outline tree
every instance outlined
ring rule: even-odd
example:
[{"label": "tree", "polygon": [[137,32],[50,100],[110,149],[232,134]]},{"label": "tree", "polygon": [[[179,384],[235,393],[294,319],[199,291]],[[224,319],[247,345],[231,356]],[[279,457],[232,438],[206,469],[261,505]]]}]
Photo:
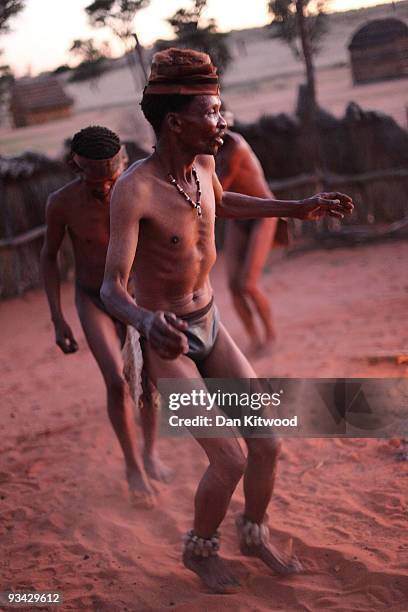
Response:
[{"label": "tree", "polygon": [[[10,30],[10,19],[17,15],[25,6],[25,0],[0,0],[0,35],[7,34]],[[7,65],[0,65],[0,107],[4,104],[11,86],[14,81],[14,76],[9,66]],[[0,55],[2,54],[2,50],[0,48]]]},{"label": "tree", "polygon": [[52,71],[52,74],[55,75],[64,74],[62,73],[70,72],[72,69],[69,65],[65,63],[60,65]]},{"label": "tree", "polygon": [[10,31],[9,20],[20,12],[25,6],[25,0],[0,0],[0,34],[4,34]]},{"label": "tree", "polygon": [[72,54],[80,57],[82,61],[80,63],[75,69],[69,80],[72,81],[79,81],[91,79],[93,81],[93,85],[96,85],[97,78],[106,70],[105,61],[110,55],[110,47],[108,42],[104,42],[99,46],[96,45],[93,39],[76,39],[73,42],[69,50]]},{"label": "tree", "polygon": [[179,9],[168,21],[172,27],[177,38],[176,43],[162,40],[156,43],[157,49],[163,49],[175,44],[177,46],[187,48],[192,48],[209,54],[217,67],[220,75],[224,73],[232,58],[230,54],[226,40],[227,34],[217,32],[217,25],[215,20],[211,18],[203,24],[202,13],[207,4],[207,0],[194,0],[194,6],[190,9]]},{"label": "tree", "polygon": [[85,8],[92,25],[98,27],[103,27],[107,26],[121,41],[124,47],[128,64],[133,76],[137,90],[139,90],[139,83],[134,70],[133,41],[135,39],[140,65],[144,75],[145,80],[147,80],[147,75],[143,60],[142,49],[135,31],[134,22],[135,17],[138,11],[146,7],[150,4],[150,0],[96,0]]},{"label": "tree", "polygon": [[95,0],[92,4],[88,5],[85,9],[90,18],[93,25],[100,26],[108,26],[116,36],[117,36],[123,41],[127,41],[131,40],[134,33],[134,27],[133,22],[137,12],[150,4],[150,0]]},{"label": "tree", "polygon": [[304,61],[306,76],[306,103],[304,107],[304,120],[306,135],[309,143],[313,164],[317,173],[323,168],[323,160],[320,139],[317,123],[317,107],[314,64],[313,58],[321,49],[321,41],[328,29],[327,18],[325,8],[329,0],[319,0],[315,1],[309,0],[269,0],[268,5],[269,11],[274,17],[272,24],[277,35],[287,42],[296,58]]},{"label": "tree", "polygon": [[318,54],[322,47],[322,39],[328,30],[327,15],[324,11],[329,0],[320,0],[316,2],[311,0],[269,0],[268,8],[273,17],[272,24],[275,34],[281,38],[288,44],[296,58],[303,61],[305,65],[309,101],[312,107],[316,107],[316,92],[313,57]]},{"label": "tree", "polygon": [[0,106],[2,106],[5,102],[9,91],[15,79],[13,74],[10,68],[10,66],[6,65],[0,65]]},{"label": "tree", "polygon": [[99,46],[96,45],[93,39],[87,39],[83,40],[79,39],[73,40],[73,42],[69,50],[72,53],[76,55],[81,57],[83,61],[95,62],[101,59],[105,59],[110,56],[110,44],[106,41]]}]

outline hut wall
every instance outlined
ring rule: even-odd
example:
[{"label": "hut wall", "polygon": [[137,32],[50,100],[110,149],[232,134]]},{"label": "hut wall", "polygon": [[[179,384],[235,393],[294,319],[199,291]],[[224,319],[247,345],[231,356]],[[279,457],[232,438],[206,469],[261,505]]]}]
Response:
[{"label": "hut wall", "polygon": [[[355,209],[352,217],[346,218],[341,222],[341,226],[362,226],[374,228],[402,219],[408,215],[408,178],[396,179],[378,180],[374,182],[356,183],[351,180],[338,186],[331,185],[330,188],[350,194],[355,204]],[[289,219],[292,240],[308,239],[319,240],[319,236],[328,229],[334,230],[339,227],[339,222],[333,219],[325,219],[319,222],[307,222],[294,219]],[[312,185],[299,187],[293,187],[275,191],[276,197],[282,199],[300,199],[308,197],[314,191]]]},{"label": "hut wall", "polygon": [[[70,171],[62,164],[54,164],[52,168],[34,171],[31,176],[0,176],[0,188],[2,195],[2,204],[0,212],[0,239],[11,239],[45,223],[45,206],[49,194],[59,188],[73,177]],[[0,251],[0,299],[21,294],[27,290],[41,284],[40,263],[40,253],[43,242],[43,236],[17,246],[2,247]],[[62,278],[66,277],[73,261],[69,240],[65,240],[61,250],[60,264]]]},{"label": "hut wall", "polygon": [[408,39],[404,38],[392,43],[384,44],[366,49],[354,49],[351,53],[351,64],[353,83],[362,83],[384,79],[408,76]]},{"label": "hut wall", "polygon": [[[403,169],[408,167],[408,131],[400,127],[392,118],[373,112],[364,112],[356,104],[350,104],[344,117],[340,120],[323,111],[319,113],[319,127],[322,155],[324,163],[323,173],[329,175],[351,176],[365,173],[397,168]],[[271,182],[302,175],[312,175],[314,171],[309,145],[301,120],[297,117],[280,115],[264,117],[254,124],[237,124],[236,128],[249,143],[260,160],[267,178]],[[400,220],[408,215],[408,177],[398,177],[362,183],[353,181],[333,187],[352,195],[357,205],[354,214],[342,222],[351,225],[372,225],[390,223]],[[297,199],[306,197],[322,186],[310,184],[275,190],[275,195],[284,199]],[[295,222],[295,234],[310,235],[318,233],[321,228],[317,223]]]},{"label": "hut wall", "polygon": [[67,106],[67,107],[42,111],[33,111],[25,113],[20,111],[13,111],[14,127],[22,127],[41,124],[71,116],[72,112],[72,106]]}]

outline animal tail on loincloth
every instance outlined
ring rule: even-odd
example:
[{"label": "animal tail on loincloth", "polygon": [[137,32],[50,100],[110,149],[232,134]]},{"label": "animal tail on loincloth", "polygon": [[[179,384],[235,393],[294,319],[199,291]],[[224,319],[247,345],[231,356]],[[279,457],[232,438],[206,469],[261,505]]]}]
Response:
[{"label": "animal tail on loincloth", "polygon": [[[122,350],[124,365],[123,373],[128,384],[130,392],[136,408],[140,407],[141,401],[147,406],[159,405],[159,394],[149,377],[144,363],[139,332],[133,327],[128,325],[127,330],[125,343]],[[139,411],[136,415],[139,416]]]}]

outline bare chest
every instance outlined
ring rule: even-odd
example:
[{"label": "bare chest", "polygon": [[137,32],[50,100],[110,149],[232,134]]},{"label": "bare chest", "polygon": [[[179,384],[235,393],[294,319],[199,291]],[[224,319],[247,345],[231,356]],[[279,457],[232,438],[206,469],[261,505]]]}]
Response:
[{"label": "bare chest", "polygon": [[85,206],[76,208],[72,210],[68,220],[68,229],[72,239],[75,244],[84,248],[91,247],[106,250],[109,242],[109,207],[101,204],[100,209],[96,206],[89,207]]},{"label": "bare chest", "polygon": [[[155,196],[152,200],[147,217],[142,221],[139,236],[139,244],[142,250],[160,251],[164,257],[177,258],[206,256],[206,252],[214,246],[215,204],[213,190],[207,186],[202,186],[201,203],[201,213],[172,185],[165,185],[156,190]],[[197,202],[196,197],[191,193],[192,201]]]}]

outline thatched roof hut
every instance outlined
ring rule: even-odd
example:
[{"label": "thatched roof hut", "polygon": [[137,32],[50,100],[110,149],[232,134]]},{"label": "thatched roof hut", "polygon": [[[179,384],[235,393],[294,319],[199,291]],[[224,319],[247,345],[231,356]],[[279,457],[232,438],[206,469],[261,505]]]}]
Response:
[{"label": "thatched roof hut", "polygon": [[380,80],[408,76],[408,26],[401,20],[394,18],[372,20],[364,25],[354,34],[348,47],[350,54],[350,60],[353,80],[354,84]]},{"label": "thatched roof hut", "polygon": [[15,82],[11,91],[10,108],[15,127],[22,127],[30,125],[39,124],[58,119],[67,117],[71,115],[74,100],[67,95],[58,79],[51,76],[41,76],[36,78],[24,78]]}]

